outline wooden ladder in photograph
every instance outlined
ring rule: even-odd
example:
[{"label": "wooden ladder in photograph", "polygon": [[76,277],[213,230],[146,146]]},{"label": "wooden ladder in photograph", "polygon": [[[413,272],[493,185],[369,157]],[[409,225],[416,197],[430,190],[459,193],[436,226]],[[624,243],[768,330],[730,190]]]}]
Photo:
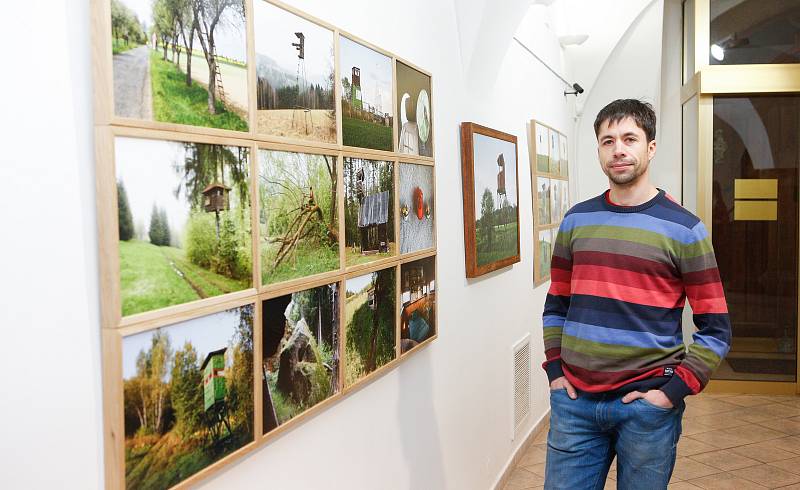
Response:
[{"label": "wooden ladder in photograph", "polygon": [[218,94],[219,100],[224,104],[222,105],[227,105],[226,102],[225,92],[222,79],[220,67],[220,62],[217,57],[216,50],[216,46],[214,46],[212,50],[212,56],[216,62],[215,65],[215,75],[216,87]]}]

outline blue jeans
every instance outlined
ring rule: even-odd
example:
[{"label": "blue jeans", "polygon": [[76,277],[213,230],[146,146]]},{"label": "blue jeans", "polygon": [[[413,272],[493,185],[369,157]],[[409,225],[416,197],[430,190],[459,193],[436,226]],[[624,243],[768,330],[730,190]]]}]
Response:
[{"label": "blue jeans", "polygon": [[564,389],[550,391],[551,413],[547,455],[545,489],[594,490],[603,488],[612,460],[617,457],[617,488],[621,490],[645,489],[649,490],[666,489],[672,473],[676,457],[676,448],[681,432],[681,419],[685,406],[683,402],[673,409],[660,408],[640,398],[625,405],[621,400],[623,395],[579,393],[576,400],[571,400]]}]

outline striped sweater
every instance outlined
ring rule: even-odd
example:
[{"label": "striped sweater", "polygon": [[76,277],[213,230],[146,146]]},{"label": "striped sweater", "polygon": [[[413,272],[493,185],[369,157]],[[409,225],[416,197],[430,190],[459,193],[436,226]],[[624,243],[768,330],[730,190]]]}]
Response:
[{"label": "striped sweater", "polygon": [[[628,392],[638,390],[661,389],[675,405],[686,396],[699,393],[730,348],[730,321],[710,238],[701,221],[659,189],[658,195],[644,204],[629,207],[613,205],[604,194],[574,206],[562,220],[554,246],[551,267],[551,282],[543,314],[543,331],[546,360],[543,365],[550,381],[564,375],[577,389],[589,392]],[[688,348],[684,344],[681,325],[682,311],[687,297],[692,308],[696,331]]]}]

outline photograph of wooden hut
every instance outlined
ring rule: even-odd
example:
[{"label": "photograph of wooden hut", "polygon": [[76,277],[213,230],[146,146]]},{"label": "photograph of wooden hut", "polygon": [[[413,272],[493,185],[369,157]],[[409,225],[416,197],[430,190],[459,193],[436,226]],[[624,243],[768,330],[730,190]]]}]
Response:
[{"label": "photograph of wooden hut", "polygon": [[537,218],[537,225],[541,225],[550,224],[552,215],[551,210],[551,180],[546,177],[536,177],[536,184],[537,206],[538,211]]},{"label": "photograph of wooden hut", "polygon": [[397,91],[397,99],[400,121],[400,130],[397,151],[406,154],[432,157],[433,142],[431,104],[430,96],[431,92],[431,78],[399,61],[396,63]]},{"label": "photograph of wooden hut", "polygon": [[268,150],[259,150],[259,172],[258,189],[260,206],[259,227],[262,284],[267,285],[339,269],[339,239],[337,197],[337,164],[335,156]]},{"label": "photograph of wooden hut", "polygon": [[332,31],[267,2],[259,0],[254,2],[254,19],[257,85],[256,90],[257,114],[256,130],[262,134],[329,143],[337,143],[334,87],[334,35]]},{"label": "photograph of wooden hut", "polygon": [[111,21],[114,110],[115,115],[121,117],[243,131],[248,131],[248,106],[245,9],[243,0],[222,0],[211,2],[199,0],[174,1],[168,0],[110,0]]},{"label": "photograph of wooden hut", "polygon": [[352,266],[395,255],[396,251],[394,213],[394,162],[350,157],[344,157],[343,168],[343,177],[345,209],[345,226],[346,266]]},{"label": "photograph of wooden hut", "polygon": [[548,173],[550,168],[549,154],[550,142],[549,129],[541,124],[535,123],[535,129],[536,165],[536,171],[544,173]]},{"label": "photograph of wooden hut", "polygon": [[339,71],[341,79],[342,133],[343,145],[389,151],[393,150],[393,112],[392,65],[391,58],[343,36],[339,37]]},{"label": "photograph of wooden hut", "polygon": [[508,141],[481,134],[475,133],[473,137],[474,172],[474,211],[476,218],[476,238],[477,262],[479,266],[517,255],[519,251],[518,229],[517,170],[516,145]]},{"label": "photograph of wooden hut", "polygon": [[396,357],[395,344],[396,285],[395,268],[394,267],[346,280],[345,324],[346,332],[345,363],[345,386],[350,386]]},{"label": "photograph of wooden hut", "polygon": [[253,372],[253,329],[254,305],[250,304],[126,337],[122,340],[122,361],[124,408],[125,480],[127,488],[170,488],[254,440]]},{"label": "photograph of wooden hut", "polygon": [[249,148],[176,141],[117,137],[115,141],[115,163],[117,186],[121,307],[123,316],[149,311],[242,290],[252,287],[252,244],[250,218]]},{"label": "photograph of wooden hut", "polygon": [[560,170],[559,175],[563,177],[569,177],[568,158],[568,151],[567,138],[563,134],[559,134],[559,143],[560,149],[559,153],[560,159]]},{"label": "photograph of wooden hut", "polygon": [[339,293],[338,282],[266,300],[262,302],[263,345],[261,365],[263,393],[263,432],[267,433],[338,392],[339,376]]},{"label": "photograph of wooden hut", "polygon": [[434,247],[434,179],[432,166],[406,163],[399,163],[399,172],[400,240],[400,253],[403,254],[428,249]]},{"label": "photograph of wooden hut", "polygon": [[436,327],[435,256],[422,259],[401,265],[401,317],[400,321],[401,337],[401,353],[406,353],[432,336],[436,333]]}]

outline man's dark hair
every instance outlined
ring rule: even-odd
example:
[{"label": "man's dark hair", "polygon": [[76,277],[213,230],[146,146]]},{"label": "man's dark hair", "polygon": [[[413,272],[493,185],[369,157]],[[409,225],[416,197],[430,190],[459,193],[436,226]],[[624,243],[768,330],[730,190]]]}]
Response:
[{"label": "man's dark hair", "polygon": [[608,121],[609,125],[618,123],[622,120],[628,117],[632,118],[638,126],[645,132],[648,143],[654,140],[656,135],[656,115],[654,109],[650,103],[634,99],[617,99],[605,106],[598,114],[594,123],[594,130],[597,138],[602,123]]}]

